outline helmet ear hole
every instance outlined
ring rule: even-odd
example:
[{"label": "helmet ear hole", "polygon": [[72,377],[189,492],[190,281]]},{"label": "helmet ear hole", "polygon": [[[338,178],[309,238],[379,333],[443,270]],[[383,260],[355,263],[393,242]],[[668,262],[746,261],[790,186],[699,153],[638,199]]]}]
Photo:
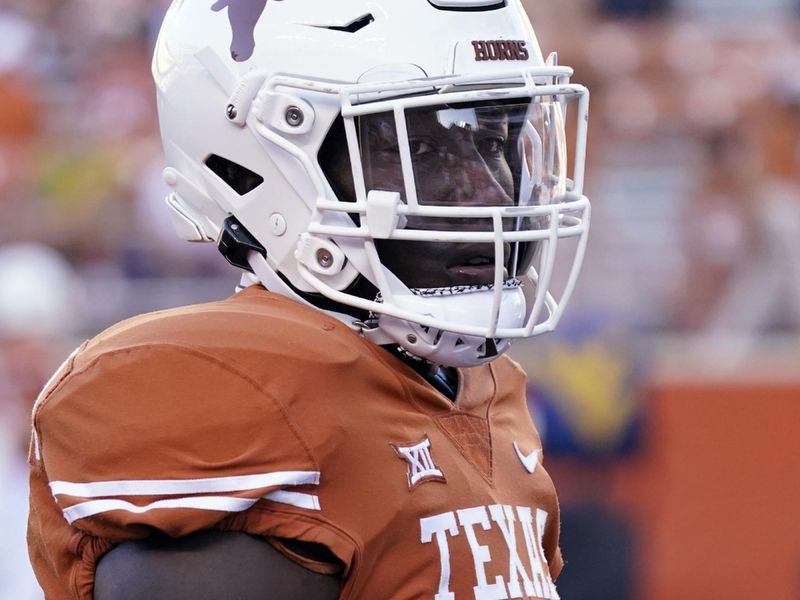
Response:
[{"label": "helmet ear hole", "polygon": [[264,182],[264,178],[243,166],[215,154],[211,154],[205,161],[205,165],[225,183],[238,194],[242,196],[257,188]]}]

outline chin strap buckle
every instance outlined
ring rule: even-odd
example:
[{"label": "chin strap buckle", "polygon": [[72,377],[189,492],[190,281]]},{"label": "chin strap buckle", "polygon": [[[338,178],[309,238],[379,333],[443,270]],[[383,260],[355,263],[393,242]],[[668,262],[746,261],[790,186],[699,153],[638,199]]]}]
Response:
[{"label": "chin strap buckle", "polygon": [[252,272],[248,256],[250,252],[256,252],[265,258],[267,254],[266,250],[258,241],[232,214],[223,222],[223,228],[218,241],[218,248],[221,254],[234,266]]}]

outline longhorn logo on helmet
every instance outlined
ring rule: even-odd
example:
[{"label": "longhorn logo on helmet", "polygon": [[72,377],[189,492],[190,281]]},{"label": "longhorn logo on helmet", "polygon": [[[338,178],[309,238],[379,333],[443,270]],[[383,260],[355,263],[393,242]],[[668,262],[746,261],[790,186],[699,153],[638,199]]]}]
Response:
[{"label": "longhorn logo on helmet", "polygon": [[217,0],[211,8],[214,12],[218,12],[227,7],[228,16],[231,26],[233,38],[230,50],[232,58],[238,62],[247,61],[252,55],[255,48],[255,28],[265,9],[268,0]]}]

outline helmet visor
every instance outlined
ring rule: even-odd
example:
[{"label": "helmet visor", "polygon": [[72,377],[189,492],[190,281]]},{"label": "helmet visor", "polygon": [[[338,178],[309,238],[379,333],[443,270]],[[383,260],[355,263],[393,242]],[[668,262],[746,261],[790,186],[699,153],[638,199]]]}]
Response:
[{"label": "helmet visor", "polygon": [[[541,98],[528,102],[476,103],[415,108],[405,110],[407,142],[414,173],[414,195],[420,205],[461,206],[544,205],[565,194],[567,181],[563,103]],[[406,182],[403,176],[398,129],[392,111],[359,117],[358,127],[365,181],[368,190],[398,191],[406,201]]]},{"label": "helmet visor", "polygon": [[[385,112],[363,115],[357,121],[361,160],[366,190],[397,192],[408,208],[401,225],[410,238],[375,240],[382,262],[410,288],[428,288],[461,285],[484,285],[493,283],[495,261],[502,260],[508,279],[526,273],[534,260],[539,246],[533,235],[526,241],[503,243],[503,257],[497,257],[497,247],[492,243],[457,241],[451,236],[436,237],[435,232],[492,232],[498,227],[488,213],[476,214],[471,208],[523,207],[546,206],[562,199],[569,186],[565,124],[566,105],[563,98],[548,96],[498,101],[434,105],[404,109],[403,113]],[[550,217],[521,212],[522,216],[501,218],[503,232],[534,232],[548,229]],[[412,232],[429,232],[414,240]],[[404,122],[399,124],[396,114],[402,114]]]}]

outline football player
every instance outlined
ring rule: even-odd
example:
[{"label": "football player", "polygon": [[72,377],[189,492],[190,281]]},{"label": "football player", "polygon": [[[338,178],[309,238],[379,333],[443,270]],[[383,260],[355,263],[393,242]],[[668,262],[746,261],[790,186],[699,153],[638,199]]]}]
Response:
[{"label": "football player", "polygon": [[178,231],[186,240],[217,243],[224,257],[244,271],[240,292],[225,301],[144,315],[118,324],[78,348],[43,391],[34,411],[29,539],[32,562],[48,598],[236,598],[375,599],[558,598],[554,582],[561,568],[558,503],[552,482],[541,465],[541,440],[526,410],[524,372],[504,354],[512,342],[554,329],[574,285],[586,242],[590,206],[582,191],[588,94],[552,56],[545,60],[519,0],[176,0],[165,17],[153,63],[167,167],[163,176],[174,191],[166,200]]}]

